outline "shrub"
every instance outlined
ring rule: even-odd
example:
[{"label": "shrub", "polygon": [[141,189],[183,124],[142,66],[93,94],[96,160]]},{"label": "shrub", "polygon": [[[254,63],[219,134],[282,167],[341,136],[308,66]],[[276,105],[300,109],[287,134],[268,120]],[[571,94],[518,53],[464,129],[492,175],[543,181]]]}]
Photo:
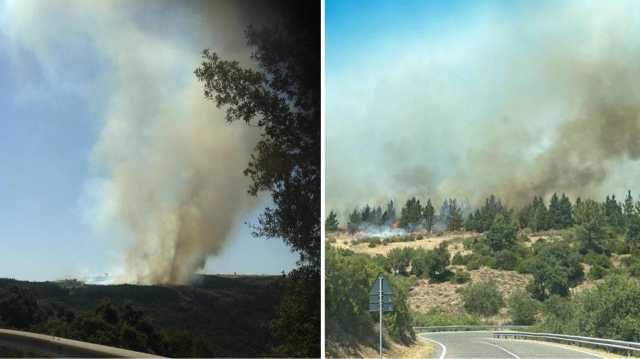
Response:
[{"label": "shrub", "polygon": [[553,332],[630,341],[640,341],[640,313],[638,305],[638,298],[640,298],[640,286],[637,280],[619,275],[613,275],[608,277],[595,288],[586,290],[576,295],[569,300],[556,299],[552,297],[546,302],[553,302],[553,306],[545,304],[545,311],[544,330]]},{"label": "shrub", "polygon": [[460,252],[458,252],[452,257],[451,264],[454,265],[465,265],[467,257],[463,256]]},{"label": "shrub", "polygon": [[508,306],[509,313],[513,324],[518,325],[530,325],[535,323],[536,318],[535,318],[539,310],[539,302],[530,297],[525,291],[521,290],[515,292],[509,297]]},{"label": "shrub", "polygon": [[595,280],[601,279],[605,277],[608,273],[608,269],[602,266],[598,265],[594,265],[589,272],[589,275],[590,279]]},{"label": "shrub", "polygon": [[446,243],[442,243],[438,248],[429,251],[425,250],[417,251],[412,262],[412,271],[415,275],[420,277],[424,276],[428,276],[431,280],[439,282],[444,281],[451,275],[447,268],[449,264],[450,255],[448,251]]},{"label": "shrub", "polygon": [[461,269],[457,269],[456,271],[453,279],[455,283],[459,284],[463,284],[470,281],[471,280],[471,276],[468,272]]},{"label": "shrub", "polygon": [[508,250],[503,250],[498,252],[496,256],[495,264],[498,269],[511,270],[515,269],[518,263],[518,257],[514,251]]},{"label": "shrub", "polygon": [[491,316],[497,314],[500,309],[504,306],[504,301],[498,287],[494,282],[491,281],[487,282],[481,282],[476,284],[472,284],[466,287],[462,292],[464,307],[467,312],[471,314],[475,314],[483,316]]}]

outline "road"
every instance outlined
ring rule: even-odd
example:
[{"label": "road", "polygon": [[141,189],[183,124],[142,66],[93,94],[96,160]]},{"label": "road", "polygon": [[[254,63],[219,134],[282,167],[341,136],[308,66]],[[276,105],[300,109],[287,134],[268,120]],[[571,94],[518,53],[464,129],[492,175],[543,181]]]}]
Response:
[{"label": "road", "polygon": [[468,358],[494,358],[517,359],[542,358],[576,358],[593,359],[602,357],[585,351],[581,348],[571,349],[557,346],[542,342],[514,340],[493,338],[492,333],[487,331],[480,331],[476,332],[448,332],[420,333],[420,337],[435,344],[437,349],[432,358],[439,359]]}]

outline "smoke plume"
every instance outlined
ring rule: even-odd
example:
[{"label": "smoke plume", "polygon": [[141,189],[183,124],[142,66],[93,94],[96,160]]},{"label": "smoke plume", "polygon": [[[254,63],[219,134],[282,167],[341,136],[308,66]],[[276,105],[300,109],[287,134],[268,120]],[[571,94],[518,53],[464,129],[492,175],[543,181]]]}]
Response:
[{"label": "smoke plume", "polygon": [[446,196],[468,199],[474,205],[493,192],[510,205],[522,205],[536,195],[548,196],[554,192],[564,192],[572,196],[602,196],[606,193],[622,194],[628,189],[637,190],[638,164],[640,157],[640,70],[636,63],[640,55],[640,3],[629,1],[581,3],[551,1],[502,10],[498,8],[475,12],[455,22],[455,27],[444,27],[428,36],[420,34],[399,41],[391,54],[379,54],[367,58],[368,64],[327,71],[327,205],[342,212],[366,202],[379,202],[392,198],[403,200],[410,196],[440,200]]},{"label": "smoke plume", "polygon": [[249,23],[260,25],[272,18],[273,14],[267,6],[243,1],[137,2],[22,1],[5,4],[11,24],[13,40],[36,57],[50,83],[66,80],[76,72],[65,65],[65,59],[89,58],[105,71],[90,72],[95,78],[83,78],[95,99],[100,117],[97,141],[92,158],[96,175],[96,222],[119,227],[128,239],[121,281],[143,283],[181,283],[189,280],[192,274],[203,267],[208,256],[216,255],[223,249],[232,227],[260,201],[246,194],[249,182],[242,173],[260,133],[241,125],[229,125],[224,120],[224,111],[204,99],[201,86],[193,74],[204,48],[210,48],[225,58],[234,59],[249,67],[250,50],[245,45],[244,30]]}]

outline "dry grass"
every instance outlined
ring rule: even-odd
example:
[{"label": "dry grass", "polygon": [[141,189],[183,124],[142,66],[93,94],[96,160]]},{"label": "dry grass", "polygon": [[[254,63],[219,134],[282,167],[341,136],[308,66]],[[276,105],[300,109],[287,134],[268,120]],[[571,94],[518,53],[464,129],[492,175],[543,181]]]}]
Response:
[{"label": "dry grass", "polygon": [[362,237],[362,234],[350,234],[345,232],[328,234],[327,239],[332,241],[332,243],[335,247],[349,249],[357,253],[363,253],[371,256],[380,255],[386,256],[393,248],[407,248],[405,247],[428,249],[428,250],[436,248],[443,242],[459,242],[450,244],[450,250],[453,248],[459,248],[458,252],[464,250],[460,241],[466,238],[477,236],[477,234],[470,232],[450,233],[439,235],[432,235],[427,233],[423,234],[423,238],[419,240],[407,242],[401,242],[389,243],[385,245],[378,245],[374,247],[369,247],[368,243],[361,243],[353,245],[352,241]]},{"label": "dry grass", "polygon": [[[462,297],[460,290],[471,283],[475,283],[479,282],[492,280],[496,283],[505,299],[509,297],[515,290],[525,288],[531,276],[522,274],[512,271],[504,271],[484,267],[469,272],[472,278],[471,282],[463,284],[458,284],[450,282],[438,283],[431,283],[427,280],[423,279],[418,280],[417,284],[409,291],[408,302],[410,307],[413,311],[426,313],[432,309],[437,308],[453,314],[460,314],[464,312]],[[493,318],[489,318],[489,321],[497,323],[503,323],[509,320],[506,311],[504,307],[499,314]],[[463,268],[465,267],[451,266],[451,270],[458,268]]]},{"label": "dry grass", "polygon": [[[428,358],[432,356],[435,351],[435,346],[428,342],[418,340],[413,344],[406,346],[396,342],[389,340],[388,343],[390,347],[385,349],[384,357],[389,358]],[[331,350],[324,354],[328,358],[379,358],[378,348],[363,345],[359,345],[355,348],[351,348],[331,346]]]}]

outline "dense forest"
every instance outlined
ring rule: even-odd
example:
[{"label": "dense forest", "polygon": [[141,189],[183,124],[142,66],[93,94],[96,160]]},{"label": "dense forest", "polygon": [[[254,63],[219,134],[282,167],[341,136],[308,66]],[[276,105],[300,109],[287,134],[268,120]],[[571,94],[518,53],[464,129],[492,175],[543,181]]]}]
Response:
[{"label": "dense forest", "polygon": [[258,357],[273,356],[280,342],[272,333],[273,320],[277,317],[277,308],[282,300],[287,278],[272,276],[251,276],[229,277],[202,275],[192,286],[164,285],[145,286],[133,285],[89,285],[73,280],[54,282],[30,282],[7,279],[0,279],[0,327],[41,333],[171,357]]},{"label": "dense forest", "polygon": [[[481,324],[506,306],[512,324],[533,325],[532,329],[640,342],[640,204],[629,191],[621,203],[613,196],[607,196],[603,202],[578,198],[573,202],[565,195],[552,194],[548,202],[537,196],[522,208],[510,208],[492,195],[479,208],[467,211],[463,218],[459,201],[449,199],[444,202],[439,213],[435,214],[429,199],[424,206],[415,198],[409,199],[396,219],[393,201],[383,208],[366,206],[350,213],[347,231],[366,230],[367,226],[400,225],[408,233],[385,238],[361,236],[352,241],[366,242],[372,247],[398,242],[421,240],[425,230],[431,230],[432,223],[441,222],[446,229],[476,233],[462,240],[465,253],[450,253],[446,242],[431,250],[418,247],[393,248],[385,255],[371,256],[332,246],[330,238],[327,247],[327,337],[341,342],[343,333],[354,333],[351,340],[363,342],[374,330],[374,318],[366,312],[367,290],[378,271],[385,272],[400,293],[405,293],[418,279],[464,284],[461,294],[464,304],[464,313],[453,315],[436,310],[425,313],[412,313],[407,308],[406,295],[399,295],[396,313],[386,314],[385,327],[394,336],[408,340],[412,337],[411,325]],[[525,274],[530,278],[528,285],[505,299],[492,281],[471,283],[469,273],[482,267]],[[336,214],[331,212],[327,219],[327,233],[338,230],[339,226]],[[594,283],[591,287],[577,292],[572,289],[587,281]]]}]

